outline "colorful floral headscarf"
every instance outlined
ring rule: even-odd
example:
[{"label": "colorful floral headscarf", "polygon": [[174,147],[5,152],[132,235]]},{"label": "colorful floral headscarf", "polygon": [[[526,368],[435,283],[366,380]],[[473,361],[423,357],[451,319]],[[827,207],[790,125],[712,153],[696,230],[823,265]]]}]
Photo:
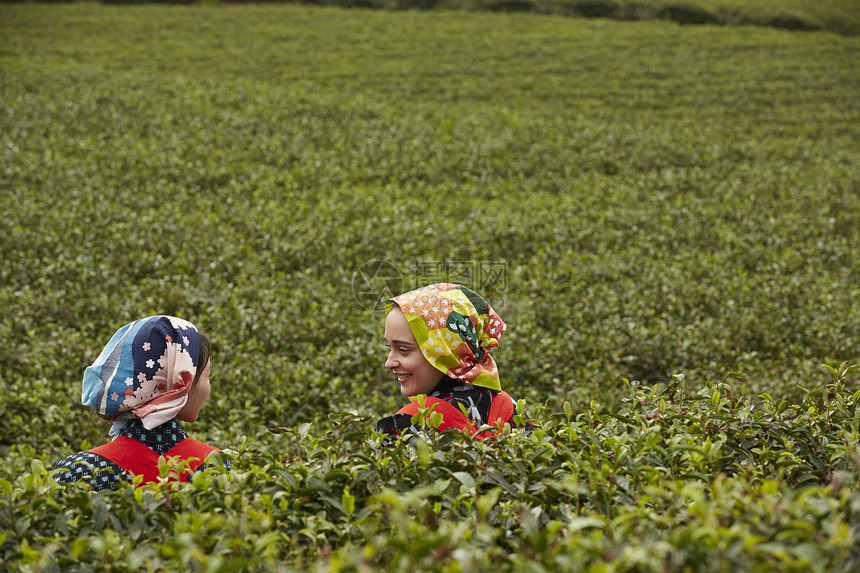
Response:
[{"label": "colorful floral headscarf", "polygon": [[127,422],[135,418],[141,418],[145,428],[152,429],[175,417],[187,402],[187,396],[196,373],[200,349],[200,339],[196,327],[189,322],[172,316],[152,316],[125,325],[116,332],[93,364],[85,370],[82,386],[82,404],[93,407],[96,412],[115,422],[110,434],[115,435]]},{"label": "colorful floral headscarf", "polygon": [[454,284],[441,283],[424,287],[398,296],[386,302],[386,314],[396,305],[403,311],[412,332],[425,358],[437,369],[453,379],[498,391],[501,389],[497,367],[488,351],[498,346],[498,340],[505,331],[507,327],[485,299],[466,287]]}]

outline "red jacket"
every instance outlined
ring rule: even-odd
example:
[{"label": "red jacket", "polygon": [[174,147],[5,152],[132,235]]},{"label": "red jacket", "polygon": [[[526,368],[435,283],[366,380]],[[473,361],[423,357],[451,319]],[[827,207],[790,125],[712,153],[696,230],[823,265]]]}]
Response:
[{"label": "red jacket", "polygon": [[[114,440],[107,444],[93,448],[87,451],[103,456],[118,465],[133,475],[144,475],[141,485],[158,480],[159,475],[158,464],[160,455],[145,445],[127,436],[121,435]],[[183,481],[202,464],[209,453],[220,450],[208,445],[189,438],[185,438],[164,454],[165,458],[177,457],[184,461],[190,458],[196,458],[186,465],[186,471],[178,478]]]},{"label": "red jacket", "polygon": [[[463,413],[458,407],[443,399],[439,398],[424,397],[424,407],[429,408],[436,405],[432,412],[442,413],[443,420],[437,429],[442,430],[453,428],[475,435],[479,429],[476,423]],[[501,427],[512,422],[514,411],[512,398],[505,391],[500,391],[492,400],[487,423],[497,429],[482,432],[475,437],[481,441],[487,437],[497,435]],[[398,410],[397,414],[407,414],[413,416],[418,413],[421,407],[417,400]]]}]

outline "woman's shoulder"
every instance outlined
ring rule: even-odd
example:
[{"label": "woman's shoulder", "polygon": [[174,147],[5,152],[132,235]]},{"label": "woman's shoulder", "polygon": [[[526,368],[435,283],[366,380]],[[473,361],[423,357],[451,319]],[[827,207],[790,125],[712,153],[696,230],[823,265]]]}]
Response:
[{"label": "woman's shoulder", "polygon": [[100,455],[93,452],[85,451],[76,453],[61,459],[56,463],[54,469],[58,470],[54,477],[54,481],[61,483],[88,482],[95,490],[112,489],[121,481],[131,482],[131,475],[115,463]]},{"label": "woman's shoulder", "polygon": [[376,432],[384,433],[394,437],[398,436],[402,432],[410,428],[412,416],[408,414],[395,413],[395,414],[384,417],[377,421],[375,429]]}]

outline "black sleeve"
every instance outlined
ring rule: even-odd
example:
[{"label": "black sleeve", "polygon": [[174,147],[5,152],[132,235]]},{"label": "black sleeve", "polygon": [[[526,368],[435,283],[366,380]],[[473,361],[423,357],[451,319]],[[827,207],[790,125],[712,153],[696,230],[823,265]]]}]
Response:
[{"label": "black sleeve", "polygon": [[392,438],[396,438],[405,430],[411,427],[412,423],[411,422],[412,416],[408,414],[395,414],[381,419],[377,423],[375,428],[377,432],[388,434]]}]

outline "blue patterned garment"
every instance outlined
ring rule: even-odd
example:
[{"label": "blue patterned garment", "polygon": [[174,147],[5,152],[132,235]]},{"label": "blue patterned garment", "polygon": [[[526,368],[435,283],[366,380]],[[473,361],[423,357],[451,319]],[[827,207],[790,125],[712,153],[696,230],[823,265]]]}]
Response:
[{"label": "blue patterned garment", "polygon": [[[132,475],[113,462],[98,454],[87,452],[79,452],[58,461],[54,469],[63,470],[54,475],[54,480],[61,483],[88,482],[94,490],[115,489],[121,481],[131,483]],[[144,426],[142,420],[137,419],[130,422],[123,427],[120,434],[131,438],[150,448],[158,454],[163,455],[188,436],[178,420],[173,419],[151,430],[147,430]],[[198,471],[210,467],[211,463],[199,466]]]}]

